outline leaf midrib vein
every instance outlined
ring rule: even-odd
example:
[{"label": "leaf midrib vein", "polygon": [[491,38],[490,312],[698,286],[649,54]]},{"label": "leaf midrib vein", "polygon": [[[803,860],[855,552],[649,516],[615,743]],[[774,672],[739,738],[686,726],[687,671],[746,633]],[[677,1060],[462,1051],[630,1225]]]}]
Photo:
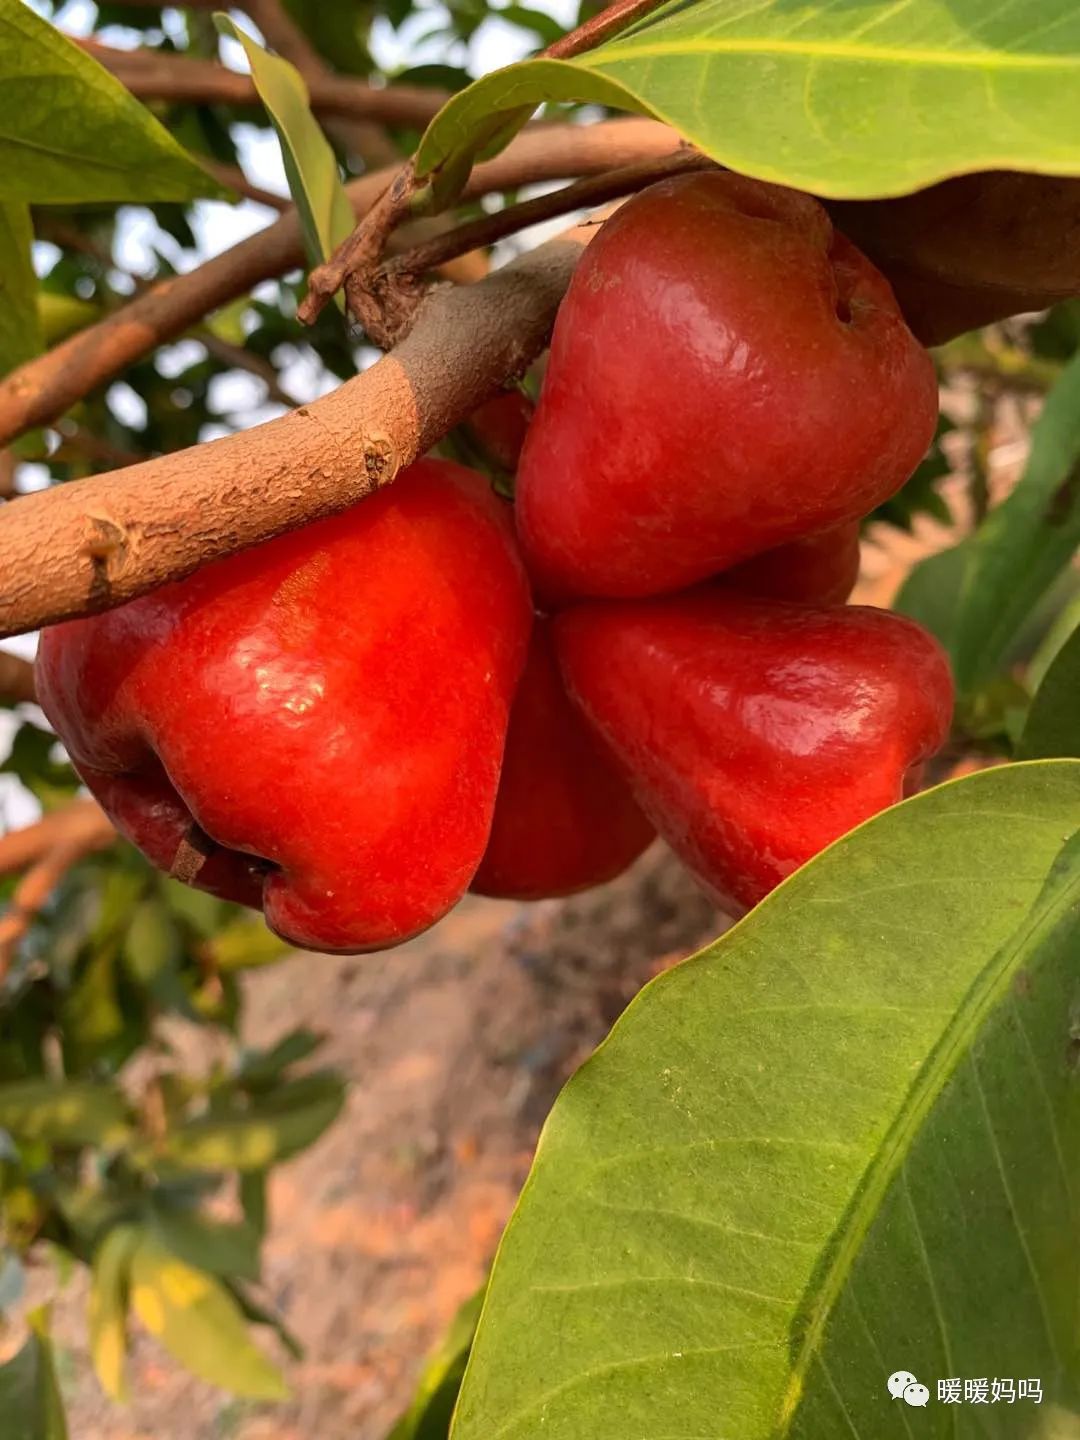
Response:
[{"label": "leaf midrib vein", "polygon": [[950,68],[1035,70],[1058,69],[1080,69],[1080,55],[1026,55],[990,50],[956,51],[891,47],[887,45],[854,45],[830,41],[788,41],[772,37],[717,39],[699,38],[691,40],[655,41],[649,44],[612,43],[608,50],[587,53],[578,63],[589,69],[601,69],[626,61],[669,55],[738,54],[785,55],[814,59]]},{"label": "leaf midrib vein", "polygon": [[792,1366],[787,1391],[781,1403],[777,1427],[779,1438],[788,1435],[797,1411],[810,1366],[818,1354],[828,1321],[891,1183],[904,1165],[912,1143],[952,1075],[970,1052],[970,1043],[1010,985],[1017,955],[1024,953],[1037,935],[1052,933],[1064,914],[1075,904],[1080,884],[1079,875],[1063,886],[1049,907],[1038,907],[1038,897],[1021,926],[975,979],[950,1026],[915,1081],[898,1116],[868,1170],[840,1244],[820,1286],[801,1346]]}]

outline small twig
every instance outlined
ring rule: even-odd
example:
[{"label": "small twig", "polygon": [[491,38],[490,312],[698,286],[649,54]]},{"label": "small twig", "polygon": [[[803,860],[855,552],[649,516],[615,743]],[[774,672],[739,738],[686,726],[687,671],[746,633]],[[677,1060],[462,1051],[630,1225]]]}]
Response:
[{"label": "small twig", "polygon": [[593,48],[657,8],[663,0],[616,0],[596,15],[553,43],[541,52],[542,58],[553,59],[566,59]]},{"label": "small twig", "polygon": [[252,183],[239,167],[216,161],[205,155],[198,155],[198,161],[202,168],[219,180],[225,185],[239,194],[258,203],[282,213],[291,208],[292,202],[287,198],[266,190]]},{"label": "small twig", "polygon": [[710,158],[687,146],[673,152],[670,156],[629,166],[575,182],[561,189],[494,212],[427,240],[386,263],[381,270],[387,278],[421,274],[435,269],[460,255],[489,246],[535,224],[565,215],[571,211],[601,205],[640,190],[660,180],[686,172],[717,167]]},{"label": "small twig", "polygon": [[416,187],[414,162],[411,158],[398,171],[391,182],[353,230],[337,248],[327,261],[313,269],[309,277],[307,294],[297,310],[298,318],[305,324],[313,324],[321,312],[352,274],[371,271],[380,258],[392,231],[406,216]]},{"label": "small twig", "polygon": [[34,671],[32,663],[7,651],[0,650],[0,700],[15,703],[35,702],[36,697],[34,678]]},{"label": "small twig", "polygon": [[[377,293],[377,269],[393,230],[410,215],[417,194],[428,182],[417,178],[414,158],[404,163],[385,192],[327,261],[310,273],[307,294],[298,310],[298,319],[311,325],[335,294],[344,286],[350,311],[372,339],[390,335],[400,328],[401,317],[392,292]],[[661,0],[614,0],[606,9],[543,51],[542,58],[566,58],[592,47],[656,7]]]},{"label": "small twig", "polygon": [[276,370],[270,362],[238,345],[223,339],[207,328],[199,326],[191,335],[202,344],[210,355],[232,368],[243,370],[260,380],[266,387],[266,398],[289,409],[294,408],[299,402],[285,391],[280,384]]},{"label": "small twig", "polygon": [[0,981],[5,977],[15,956],[16,949],[36,917],[67,872],[85,853],[77,842],[66,842],[59,845],[29,869],[16,887],[8,907],[0,917]]},{"label": "small twig", "polygon": [[118,837],[103,811],[92,801],[76,801],[34,825],[0,838],[0,875],[25,870],[0,921],[0,981],[4,978],[14,958],[18,945],[67,872],[84,857],[108,847]]},{"label": "small twig", "polygon": [[92,799],[78,799],[49,813],[33,824],[0,836],[0,876],[15,874],[37,864],[43,857],[64,843],[75,842],[83,846],[86,853],[105,847],[117,838],[114,828],[102,809]]},{"label": "small twig", "polygon": [[117,446],[68,417],[63,417],[57,422],[56,429],[61,439],[60,445],[50,457],[52,462],[68,460],[72,452],[79,458],[110,469],[117,469],[144,462],[149,458],[147,454]]}]

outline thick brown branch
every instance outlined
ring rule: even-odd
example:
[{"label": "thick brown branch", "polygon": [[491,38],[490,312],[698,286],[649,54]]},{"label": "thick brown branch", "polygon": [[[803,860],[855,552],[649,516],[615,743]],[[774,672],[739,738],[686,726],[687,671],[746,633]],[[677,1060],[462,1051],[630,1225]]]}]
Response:
[{"label": "thick brown branch", "polygon": [[393,352],[330,395],[265,425],[135,467],[16,499],[0,511],[0,634],[20,633],[57,620],[115,606],[223,556],[354,504],[386,483],[530,362],[543,346],[582,247],[594,231],[583,227],[537,249],[472,286],[439,288],[424,301],[408,338]]},{"label": "thick brown branch", "polygon": [[5,651],[0,651],[0,700],[11,703],[30,702],[36,700],[33,665],[29,661]]},{"label": "thick brown branch", "polygon": [[[244,294],[261,281],[275,277],[301,264],[303,255],[299,224],[293,210],[276,222],[193,271],[160,282],[97,325],[90,326],[0,380],[0,448],[26,430],[53,421],[77,401],[158,346],[177,337],[208,314]],[[559,125],[522,133],[499,157],[476,167],[465,194],[474,197],[535,181],[563,179],[599,172],[670,152],[678,138],[670,128],[648,119],[623,119],[587,126]],[[361,215],[385,188],[390,174],[385,171],[350,182],[348,192],[356,212]]]},{"label": "thick brown branch", "polygon": [[[252,77],[229,70],[216,62],[144,50],[123,51],[89,39],[76,42],[116,76],[135,97],[145,101],[213,104],[262,108]],[[325,71],[307,78],[312,109],[321,116],[373,120],[386,124],[424,128],[449,98],[446,92],[427,88],[392,85],[378,87]]]}]

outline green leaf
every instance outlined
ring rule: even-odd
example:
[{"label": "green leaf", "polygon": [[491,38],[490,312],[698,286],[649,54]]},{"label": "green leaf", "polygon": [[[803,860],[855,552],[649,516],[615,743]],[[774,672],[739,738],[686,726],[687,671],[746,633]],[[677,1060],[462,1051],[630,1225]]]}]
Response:
[{"label": "green leaf", "polygon": [[972,540],[968,539],[948,549],[929,556],[914,567],[897,596],[893,608],[915,620],[937,637],[944,647],[951,652],[960,600],[966,577]]},{"label": "green leaf", "polygon": [[369,0],[335,0],[331,6],[323,0],[283,0],[285,8],[306,34],[320,54],[329,60],[336,71],[365,76],[371,68],[371,58],[366,45],[366,36],[375,8]]},{"label": "green leaf", "polygon": [[562,26],[550,15],[543,11],[522,5],[512,3],[503,7],[496,12],[501,18],[512,24],[529,31],[536,35],[543,46],[547,46],[560,39],[565,33]]},{"label": "green leaf", "polygon": [[425,1363],[410,1407],[393,1428],[386,1440],[446,1440],[450,1430],[450,1423],[486,1293],[486,1284],[461,1305],[441,1343]]},{"label": "green leaf", "polygon": [[494,72],[451,99],[427,130],[416,159],[421,178],[447,167],[456,179],[466,156],[507,139],[537,105],[550,100],[585,101],[646,112],[666,121],[712,157],[736,171],[833,197],[865,198],[910,192],[962,171],[1004,168],[1068,175],[1080,172],[1080,15],[1072,0],[1021,0],[987,7],[986,0],[865,0],[829,5],[807,0],[674,0],[618,37],[569,61],[535,59]]},{"label": "green leaf", "polygon": [[252,1343],[236,1300],[218,1280],[178,1259],[155,1238],[144,1233],[130,1259],[131,1307],[143,1325],[182,1364],[194,1374],[237,1395],[261,1399],[282,1399],[289,1393],[281,1374]]},{"label": "green leaf", "polygon": [[126,1104],[120,1092],[106,1085],[83,1081],[32,1079],[0,1085],[0,1125],[21,1141],[38,1140],[58,1144],[88,1144],[110,1148],[121,1144],[130,1134]]},{"label": "green leaf", "polygon": [[1017,758],[1024,759],[1063,757],[1080,757],[1080,628],[1076,628],[1058,652],[1034,697],[1017,750]]},{"label": "green leaf", "polygon": [[255,968],[276,962],[289,952],[288,944],[269,930],[261,918],[240,916],[222,928],[213,936],[210,947],[217,966],[225,971]]},{"label": "green leaf", "polygon": [[220,33],[240,43],[250,64],[253,79],[277,133],[290,192],[297,207],[309,260],[313,266],[326,259],[354,227],[354,215],[339,174],[335,155],[311,111],[306,85],[297,70],[287,61],[267,52],[226,16],[218,14],[213,17]]},{"label": "green leaf", "polygon": [[[959,691],[969,692],[993,677],[1034,607],[1072,557],[1080,540],[1080,358],[1078,354],[1064,369],[1033,428],[1030,455],[1021,480],[1005,501],[993,510],[975,536],[963,544],[964,568],[956,596],[948,641]],[[901,594],[897,607],[912,615],[911,589],[918,585],[919,566]],[[924,564],[959,565],[959,561],[946,562],[935,559]]]},{"label": "green leaf", "polygon": [[131,1260],[139,1241],[140,1230],[131,1225],[119,1225],[108,1232],[95,1250],[92,1263],[92,1280],[89,1301],[89,1330],[91,1359],[100,1384],[107,1395],[114,1400],[126,1400],[127,1392],[124,1365],[127,1348],[127,1322],[128,1292]]},{"label": "green leaf", "polygon": [[52,757],[57,743],[56,736],[31,722],[23,722],[15,733],[8,754],[0,765],[0,774],[14,774],[47,809],[69,801],[77,792],[80,782],[73,768],[65,762]]},{"label": "green leaf", "polygon": [[[1049,1409],[1075,1405],[1075,1313],[1080,1273],[1080,1110],[1076,952],[1080,919],[1080,761],[1053,761],[991,769],[928,792],[872,820],[801,869],[717,943],[648,985],[557,1101],[496,1262],[453,1425],[454,1440],[624,1440],[628,1436],[908,1440],[923,1429],[884,1389],[890,1372],[910,1369],[936,1398],[937,1380],[955,1376],[1041,1376]],[[1041,1412],[928,1411],[927,1435],[1032,1437]]]},{"label": "green leaf", "polygon": [[178,1166],[195,1170],[261,1170],[304,1149],[318,1138],[339,1113],[345,1096],[340,1078],[324,1072],[294,1080],[260,1097],[243,1110],[231,1115],[217,1115],[195,1120],[170,1132],[164,1142],[164,1154]]},{"label": "green leaf", "polygon": [[259,1278],[259,1235],[255,1227],[245,1222],[237,1223],[221,1222],[189,1209],[177,1209],[158,1201],[153,1205],[152,1226],[163,1244],[178,1257],[195,1267],[220,1276],[233,1276],[253,1281]]},{"label": "green leaf", "polygon": [[64,205],[100,201],[190,200],[199,196],[223,196],[228,193],[193,161],[139,102],[97,62],[19,0],[0,0],[0,93],[4,95],[3,123],[0,129],[0,200]]},{"label": "green leaf", "polygon": [[242,1053],[236,1075],[245,1089],[257,1089],[269,1087],[277,1084],[284,1070],[310,1056],[323,1042],[324,1036],[304,1028],[300,1028],[288,1033],[271,1048],[264,1050],[249,1050]]},{"label": "green leaf", "polygon": [[225,1287],[235,1300],[245,1318],[252,1323],[265,1326],[272,1330],[293,1359],[299,1360],[303,1358],[304,1348],[298,1339],[289,1329],[281,1317],[250,1295],[243,1285],[231,1280],[225,1280]]},{"label": "green leaf", "polygon": [[36,303],[37,283],[31,260],[32,230],[28,205],[18,202],[0,203],[0,376],[41,352],[43,343],[42,328]]},{"label": "green leaf", "polygon": [[102,318],[102,310],[97,304],[72,296],[38,289],[36,309],[45,344],[51,346]]},{"label": "green leaf", "polygon": [[162,1004],[172,1008],[186,1009],[186,997],[180,977],[180,969],[186,952],[176,918],[166,901],[159,897],[149,897],[136,905],[123,942],[122,955],[125,967],[131,976],[153,994]]},{"label": "green leaf", "polygon": [[254,1230],[260,1241],[265,1237],[267,1226],[267,1172],[263,1170],[250,1170],[241,1173],[238,1186],[240,1203],[246,1223]]},{"label": "green leaf", "polygon": [[48,1334],[48,1311],[40,1308],[28,1316],[31,1333],[20,1351],[9,1361],[0,1367],[0,1414],[4,1421],[3,1440],[66,1440],[68,1435],[63,1406],[55,1371],[52,1345]]}]

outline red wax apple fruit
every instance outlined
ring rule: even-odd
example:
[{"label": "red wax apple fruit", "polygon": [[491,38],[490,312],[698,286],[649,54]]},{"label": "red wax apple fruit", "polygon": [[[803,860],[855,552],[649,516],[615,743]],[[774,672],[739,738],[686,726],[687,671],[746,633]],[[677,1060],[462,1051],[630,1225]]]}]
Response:
[{"label": "red wax apple fruit", "polygon": [[644,851],[655,835],[613,762],[567,697],[554,652],[549,620],[540,618],[535,625],[527,663],[513,704],[491,836],[471,889],[485,895],[526,900],[566,895],[613,879]]},{"label": "red wax apple fruit", "polygon": [[463,895],[484,852],[492,817],[511,702],[526,656],[533,613],[506,506],[479,475],[446,461],[422,460],[357,507],[216,563],[113,611],[52,627],[42,637],[36,677],[42,704],[86,783],[121,829],[160,867],[189,872],[191,848],[210,851],[193,883],[264,910],[269,926],[294,944],[327,951],[359,951],[393,946],[433,924]]},{"label": "red wax apple fruit", "polygon": [[502,391],[473,411],[465,422],[465,427],[492,461],[508,474],[513,474],[516,470],[525,439],[535,408],[531,399],[518,388]]},{"label": "red wax apple fruit", "polygon": [[847,600],[857,580],[860,566],[860,524],[857,520],[762,553],[724,572],[722,580],[746,594],[811,604],[841,604]]},{"label": "red wax apple fruit", "polygon": [[722,903],[751,906],[796,868],[847,831],[904,796],[906,779],[947,737],[953,698],[949,666],[937,642],[912,621],[888,612],[861,607],[813,607],[745,597],[718,583],[679,596],[637,601],[584,603],[559,615],[555,623],[557,654],[571,696],[617,757],[646,814],[696,876]]},{"label": "red wax apple fruit", "polygon": [[866,515],[907,480],[933,439],[938,394],[932,361],[907,328],[886,280],[832,225],[823,207],[811,197],[729,174],[703,173],[661,181],[628,202],[606,223],[585,252],[559,311],[539,404],[521,456],[516,496],[517,525],[536,589],[552,603],[583,596],[641,597],[684,588],[763,551]]}]

